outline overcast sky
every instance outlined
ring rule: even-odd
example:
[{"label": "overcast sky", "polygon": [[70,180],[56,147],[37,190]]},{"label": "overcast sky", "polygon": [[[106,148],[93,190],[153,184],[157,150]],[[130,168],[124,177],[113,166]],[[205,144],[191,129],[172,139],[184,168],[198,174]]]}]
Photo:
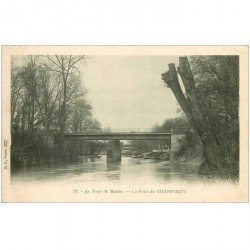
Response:
[{"label": "overcast sky", "polygon": [[178,63],[178,57],[168,56],[90,56],[82,67],[83,82],[88,90],[88,97],[91,101],[94,111],[94,115],[101,123],[103,127],[110,127],[115,129],[124,128],[150,128],[156,124],[164,121],[164,119],[178,116],[177,110],[178,108],[177,101],[169,88],[165,87],[161,77],[161,73],[165,72],[169,63]]}]

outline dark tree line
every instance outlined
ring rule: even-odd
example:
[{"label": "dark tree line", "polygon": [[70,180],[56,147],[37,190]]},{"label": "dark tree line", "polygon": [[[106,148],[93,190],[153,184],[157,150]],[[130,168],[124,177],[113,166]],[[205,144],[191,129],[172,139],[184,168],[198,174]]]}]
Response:
[{"label": "dark tree line", "polygon": [[157,125],[156,124],[152,131],[160,132],[169,131],[173,133],[174,134],[180,134],[185,136],[182,138],[178,138],[177,142],[178,140],[179,147],[174,150],[172,150],[172,159],[175,163],[175,161],[180,162],[180,161],[192,164],[192,161],[195,160],[195,161],[200,159],[202,155],[202,146],[200,138],[190,125],[186,116],[182,111],[180,117],[170,118],[166,119],[161,125]]},{"label": "dark tree line", "polygon": [[168,132],[179,133],[183,133],[187,130],[190,130],[190,126],[185,116],[181,115],[183,116],[173,118],[169,118],[165,120],[162,124],[158,125],[157,123],[153,128],[152,131],[157,132]]},{"label": "dark tree line", "polygon": [[[12,166],[32,164],[30,162],[37,163],[51,159],[60,160],[65,157],[66,143],[62,140],[57,142],[57,148],[52,140],[51,133],[56,132],[62,134],[66,132],[80,133],[81,132],[96,132],[101,131],[101,125],[92,115],[92,108],[86,96],[87,92],[82,82],[79,66],[85,62],[85,56],[72,56],[57,55],[53,56],[17,56],[12,58],[11,73],[11,124],[12,146]],[[77,146],[80,152],[87,151],[86,147],[90,147],[90,143],[76,143],[68,142],[68,144]],[[91,150],[93,151],[93,143],[91,143]]]},{"label": "dark tree line", "polygon": [[169,88],[171,89],[182,109],[186,115],[190,124],[193,129],[199,136],[202,142],[204,154],[204,162],[201,167],[200,172],[206,172],[215,173],[222,176],[238,178],[239,174],[239,121],[238,117],[239,103],[239,56],[194,56],[189,58],[180,56],[179,63],[177,70],[174,64],[169,64],[169,70],[162,74],[162,78]]},{"label": "dark tree line", "polygon": [[[191,138],[192,136],[192,140],[196,140],[195,136],[185,115],[181,115],[180,117],[169,118],[163,121],[162,124],[155,124],[153,128],[152,127],[152,132],[158,132],[156,133],[165,132],[177,134],[184,134],[188,137]],[[130,143],[131,146],[135,147],[136,150],[140,150],[145,151],[149,150],[170,149],[171,147],[171,143],[163,140],[132,140]],[[186,143],[193,143],[190,141]],[[187,152],[182,152],[185,153]]]}]

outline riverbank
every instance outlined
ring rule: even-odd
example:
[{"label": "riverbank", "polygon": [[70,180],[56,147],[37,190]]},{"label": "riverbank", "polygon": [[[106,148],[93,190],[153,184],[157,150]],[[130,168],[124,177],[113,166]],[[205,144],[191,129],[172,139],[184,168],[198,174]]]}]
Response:
[{"label": "riverbank", "polygon": [[203,161],[201,157],[194,157],[196,158],[191,158],[187,161],[183,161],[183,159],[173,160],[172,162],[179,171],[184,173],[191,174],[199,174],[199,170],[202,164],[202,160]]},{"label": "riverbank", "polygon": [[164,160],[169,161],[170,159],[170,150],[153,150],[147,151],[137,150],[135,151],[128,151],[122,152],[123,155],[130,156],[132,158],[138,158],[149,159],[160,160]]}]

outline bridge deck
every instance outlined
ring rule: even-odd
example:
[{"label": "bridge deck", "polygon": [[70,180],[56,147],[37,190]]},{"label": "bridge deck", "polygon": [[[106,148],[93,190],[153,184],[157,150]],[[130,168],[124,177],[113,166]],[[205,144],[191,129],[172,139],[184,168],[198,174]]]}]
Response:
[{"label": "bridge deck", "polygon": [[129,132],[131,133],[126,132],[122,133],[123,132],[117,133],[119,132],[113,132],[108,133],[104,133],[86,134],[82,134],[66,133],[65,132],[64,137],[72,139],[87,140],[171,140],[171,133],[164,133],[144,132]]}]

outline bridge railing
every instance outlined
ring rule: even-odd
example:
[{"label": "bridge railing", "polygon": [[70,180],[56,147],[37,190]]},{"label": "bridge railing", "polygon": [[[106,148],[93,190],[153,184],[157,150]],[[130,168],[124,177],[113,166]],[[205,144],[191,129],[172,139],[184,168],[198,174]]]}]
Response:
[{"label": "bridge railing", "polygon": [[132,132],[130,133],[135,132],[152,132],[152,128],[113,128],[108,131],[109,132],[122,132],[127,133]]},{"label": "bridge railing", "polygon": [[134,132],[139,133],[144,133],[148,132],[159,133],[184,133],[188,131],[191,131],[191,128],[185,127],[181,127],[179,128],[172,128],[167,130],[163,130],[155,131],[154,129],[150,128],[125,128],[115,129],[111,129],[107,132],[111,132],[132,133]]},{"label": "bridge railing", "polygon": [[[155,131],[151,128],[121,128],[113,129],[113,128],[107,131],[108,132],[109,132],[113,133],[111,132],[117,133],[115,132],[128,133],[145,133],[149,132],[147,133],[153,132],[151,133],[155,132],[153,133],[157,132]],[[163,131],[159,131],[159,133],[171,133],[171,130],[161,130]]]},{"label": "bridge railing", "polygon": [[[156,131],[151,128],[119,128],[115,129],[110,129],[97,132],[95,131],[85,131],[78,133],[81,134],[93,134],[112,133],[153,133],[165,133],[178,134],[182,134],[188,131],[192,131],[191,130],[190,128],[178,128],[166,130],[162,130]],[[44,135],[42,134],[47,135],[49,134],[54,135],[52,134],[57,135],[61,133],[58,131],[50,131],[49,133],[44,131],[39,131],[39,133],[37,134]],[[66,131],[65,134],[77,134],[77,132],[75,133],[71,131]]]}]

